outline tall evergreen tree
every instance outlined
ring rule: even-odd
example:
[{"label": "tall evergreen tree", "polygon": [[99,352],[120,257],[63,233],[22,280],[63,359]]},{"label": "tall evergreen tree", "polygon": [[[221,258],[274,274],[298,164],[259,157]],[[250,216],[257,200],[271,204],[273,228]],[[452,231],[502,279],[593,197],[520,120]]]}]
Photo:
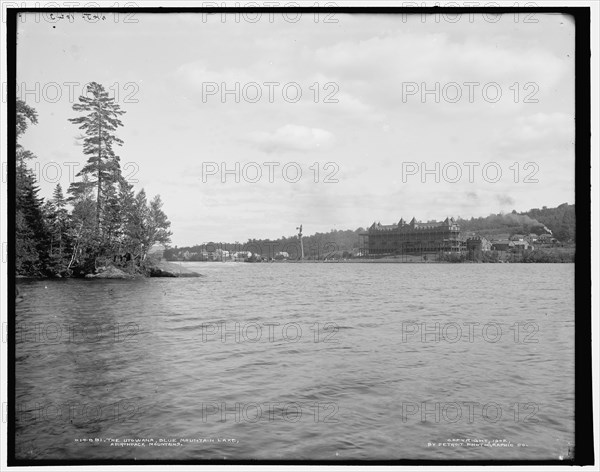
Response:
[{"label": "tall evergreen tree", "polygon": [[117,251],[119,255],[134,255],[139,245],[135,242],[132,234],[137,220],[135,213],[135,204],[136,200],[132,185],[122,178],[119,184],[119,189],[118,198],[121,212],[120,217],[120,221],[121,225],[119,242]]},{"label": "tall evergreen tree", "polygon": [[133,200],[130,208],[130,212],[127,219],[127,233],[132,250],[133,255],[141,261],[142,261],[149,247],[148,234],[148,211],[146,194],[143,188],[137,194]]},{"label": "tall evergreen tree", "polygon": [[165,245],[169,244],[172,233],[169,229],[171,224],[166,215],[162,209],[163,204],[160,195],[156,195],[150,203],[148,214],[148,236],[149,244],[159,243]]},{"label": "tall evergreen tree", "polygon": [[16,199],[16,239],[17,273],[23,275],[39,275],[44,271],[47,254],[48,235],[42,210],[43,199],[38,196],[39,188],[36,184],[34,175],[30,172],[25,174],[19,184]]},{"label": "tall evergreen tree", "polygon": [[28,127],[29,123],[33,124],[37,124],[37,114],[36,110],[28,105],[22,99],[17,99],[16,110],[17,114],[16,123],[16,130],[17,146],[19,146],[18,141],[22,134],[24,134]]},{"label": "tall evergreen tree", "polygon": [[79,103],[73,104],[73,110],[77,112],[88,113],[68,120],[79,125],[79,129],[83,130],[85,135],[83,151],[85,155],[89,156],[87,163],[78,174],[78,176],[87,175],[90,181],[96,183],[96,227],[100,227],[101,216],[103,203],[103,191],[107,186],[118,182],[121,176],[119,156],[114,153],[113,145],[122,145],[123,141],[114,134],[117,128],[123,126],[119,117],[125,113],[115,102],[114,98],[109,98],[108,93],[100,83],[92,82],[87,87],[87,93],[92,96],[79,96]]},{"label": "tall evergreen tree", "polygon": [[37,112],[22,100],[17,99],[16,134],[17,139],[16,148],[16,228],[16,264],[17,274],[24,275],[39,275],[44,271],[47,254],[48,235],[43,214],[43,199],[38,196],[39,190],[34,173],[27,165],[28,161],[36,157],[33,153],[23,148],[18,141],[30,124],[37,124]]},{"label": "tall evergreen tree", "polygon": [[103,227],[102,240],[104,249],[110,254],[115,255],[120,255],[122,242],[123,230],[123,222],[124,218],[123,211],[119,195],[113,185],[107,185],[104,191],[105,198],[104,209],[102,213],[101,226]]},{"label": "tall evergreen tree", "polygon": [[67,263],[64,259],[67,245],[67,236],[69,228],[69,216],[66,207],[66,200],[64,197],[60,183],[58,183],[54,190],[52,199],[47,201],[45,207],[45,214],[48,228],[51,238],[49,252],[54,268],[54,273],[61,273],[66,267]]}]

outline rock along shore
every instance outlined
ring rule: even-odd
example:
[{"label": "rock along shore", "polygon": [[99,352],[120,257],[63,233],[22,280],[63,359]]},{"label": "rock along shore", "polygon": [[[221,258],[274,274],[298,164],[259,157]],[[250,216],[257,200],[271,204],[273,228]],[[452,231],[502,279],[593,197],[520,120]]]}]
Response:
[{"label": "rock along shore", "polygon": [[86,274],[84,278],[91,279],[132,279],[138,277],[138,276],[125,272],[118,268],[113,266],[109,266],[101,269],[95,274]]},{"label": "rock along shore", "polygon": [[201,277],[201,274],[198,273],[181,266],[180,264],[164,261],[156,261],[146,262],[146,267],[150,277]]},{"label": "rock along shore", "polygon": [[[151,277],[201,277],[201,274],[197,273],[177,264],[164,261],[156,261],[146,261],[144,265],[145,275]],[[113,266],[108,266],[98,270],[97,274],[86,274],[84,278],[91,279],[131,279],[143,277],[143,274],[131,274]]]}]

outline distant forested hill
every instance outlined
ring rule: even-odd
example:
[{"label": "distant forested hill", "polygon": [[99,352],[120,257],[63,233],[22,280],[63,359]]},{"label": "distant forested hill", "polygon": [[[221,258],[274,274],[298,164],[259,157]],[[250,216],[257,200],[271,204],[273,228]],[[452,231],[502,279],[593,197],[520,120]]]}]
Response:
[{"label": "distant forested hill", "polygon": [[542,209],[532,209],[526,212],[518,213],[514,211],[508,214],[500,214],[484,217],[458,220],[462,231],[479,233],[483,235],[492,237],[497,234],[528,234],[532,233],[541,234],[550,231],[560,242],[575,242],[575,206],[565,203],[555,208],[542,207]]},{"label": "distant forested hill", "polygon": [[570,241],[575,242],[576,236],[575,204],[571,205],[564,203],[556,208],[552,208],[542,207],[542,209],[533,209],[527,212],[527,216],[538,220],[552,230],[554,235],[558,240],[566,242]]}]

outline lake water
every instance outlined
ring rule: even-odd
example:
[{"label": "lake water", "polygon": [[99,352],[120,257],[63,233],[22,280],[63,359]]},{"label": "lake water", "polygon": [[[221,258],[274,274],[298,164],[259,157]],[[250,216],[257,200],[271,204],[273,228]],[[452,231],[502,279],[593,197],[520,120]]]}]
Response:
[{"label": "lake water", "polygon": [[16,383],[17,411],[17,457],[25,459],[298,459],[302,460],[413,459],[555,459],[566,455],[574,440],[574,266],[570,264],[308,264],[186,263],[186,267],[204,274],[202,278],[129,280],[18,280],[24,299],[17,307]]}]

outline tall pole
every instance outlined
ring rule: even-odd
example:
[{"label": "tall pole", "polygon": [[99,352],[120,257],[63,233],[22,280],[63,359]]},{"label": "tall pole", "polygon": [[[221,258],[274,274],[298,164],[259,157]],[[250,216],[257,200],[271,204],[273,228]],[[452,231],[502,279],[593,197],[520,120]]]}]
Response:
[{"label": "tall pole", "polygon": [[299,230],[298,236],[300,241],[301,249],[301,260],[305,259],[304,258],[303,242],[302,237],[302,225],[301,225],[295,229]]}]

